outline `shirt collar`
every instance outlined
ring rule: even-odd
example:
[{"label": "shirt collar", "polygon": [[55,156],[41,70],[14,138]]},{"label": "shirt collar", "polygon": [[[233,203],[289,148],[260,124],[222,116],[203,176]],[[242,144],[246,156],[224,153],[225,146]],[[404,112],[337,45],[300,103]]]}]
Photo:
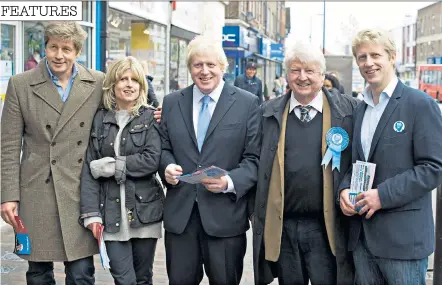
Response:
[{"label": "shirt collar", "polygon": [[[308,104],[319,112],[322,113],[323,105],[323,101],[322,90],[320,90],[313,100]],[[297,106],[305,106],[299,102],[295,97],[293,94],[293,92],[291,92],[290,101],[289,113],[293,111]]]},{"label": "shirt collar", "polygon": [[[381,102],[387,99],[391,98],[396,87],[398,83],[398,79],[396,75],[394,75],[390,82],[382,92],[380,98],[379,97],[379,102]],[[370,86],[367,86],[363,91],[362,93],[364,102],[368,105],[374,107],[374,104],[371,91]]]},{"label": "shirt collar", "polygon": [[[210,96],[215,103],[217,103],[220,97],[225,83],[224,80],[221,80],[219,84],[208,96]],[[196,85],[196,83],[193,88],[194,100],[194,101],[199,102],[205,95],[206,94],[202,93]]]},{"label": "shirt collar", "polygon": [[[47,69],[52,81],[56,82],[60,79],[54,75],[49,67],[48,61],[46,58],[46,65]],[[69,78],[76,78],[74,77],[78,74],[78,70],[76,64],[74,63],[73,67],[73,71],[71,77]]]}]

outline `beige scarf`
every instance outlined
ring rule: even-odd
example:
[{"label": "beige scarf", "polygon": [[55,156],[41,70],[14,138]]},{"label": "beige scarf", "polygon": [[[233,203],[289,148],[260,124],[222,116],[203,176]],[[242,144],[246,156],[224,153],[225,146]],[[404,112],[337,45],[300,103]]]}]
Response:
[{"label": "beige scarf", "polygon": [[[285,140],[287,120],[290,102],[290,99],[286,105],[282,118],[281,131],[278,144],[278,149],[274,159],[270,181],[267,206],[264,234],[265,255],[265,259],[271,261],[275,262],[279,259],[282,231],[282,224],[284,208],[284,160]],[[323,193],[324,215],[329,243],[333,254],[335,255],[335,234],[334,227],[335,223],[334,206],[335,208],[333,189],[333,178],[331,168],[331,162],[328,167],[323,169],[323,182],[324,188]],[[322,142],[322,155],[323,157],[327,149],[326,140],[326,133],[331,127],[331,115],[330,106],[326,96],[323,93],[323,119]]]}]

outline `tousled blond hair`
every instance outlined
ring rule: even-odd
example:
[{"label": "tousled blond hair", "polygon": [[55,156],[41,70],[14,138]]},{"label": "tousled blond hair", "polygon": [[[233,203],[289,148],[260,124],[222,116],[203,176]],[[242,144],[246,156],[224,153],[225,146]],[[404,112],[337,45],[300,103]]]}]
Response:
[{"label": "tousled blond hair", "polygon": [[136,58],[130,56],[125,58],[112,62],[106,75],[103,85],[103,103],[105,108],[109,110],[115,110],[117,106],[116,107],[115,87],[116,83],[120,80],[125,72],[129,70],[131,71],[134,78],[140,85],[139,91],[139,95],[137,99],[135,104],[130,111],[132,115],[139,116],[139,109],[143,106],[148,106],[147,93],[147,84],[145,76],[142,65]]},{"label": "tousled blond hair", "polygon": [[365,29],[360,31],[352,41],[352,52],[354,57],[356,58],[359,47],[363,44],[375,44],[382,45],[387,53],[390,60],[396,53],[396,45],[394,41],[391,37],[388,32],[380,29]]},{"label": "tousled blond hair", "polygon": [[84,42],[87,38],[87,33],[83,29],[79,23],[74,21],[51,21],[45,28],[44,36],[45,46],[51,37],[52,37],[66,41],[72,41],[77,52],[77,54],[81,52]]},{"label": "tousled blond hair", "polygon": [[227,58],[223,49],[221,41],[213,38],[206,35],[197,36],[188,44],[187,63],[188,70],[190,71],[192,61],[196,55],[207,54],[205,53],[211,52],[215,53],[218,62],[223,73],[227,71],[228,63]]}]

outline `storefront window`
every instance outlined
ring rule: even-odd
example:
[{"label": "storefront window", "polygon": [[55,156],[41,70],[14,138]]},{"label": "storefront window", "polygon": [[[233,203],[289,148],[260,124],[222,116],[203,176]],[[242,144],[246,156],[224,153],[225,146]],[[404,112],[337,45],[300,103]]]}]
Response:
[{"label": "storefront window", "polygon": [[[24,41],[23,57],[25,61],[24,64],[24,71],[34,68],[37,64],[41,58],[45,57],[45,51],[44,32],[45,28],[49,22],[23,22],[23,29],[24,33],[23,37]],[[88,33],[88,37],[84,43],[83,48],[79,57],[77,60],[79,63],[87,67],[91,67],[90,51],[91,35],[91,27],[82,26],[84,30]]]},{"label": "storefront window", "polygon": [[107,40],[107,46],[108,54],[107,63],[114,61],[116,59],[120,59],[130,55],[135,57],[139,60],[147,61],[148,65],[148,74],[154,78],[152,82],[157,98],[161,103],[165,93],[166,52],[166,27],[151,21],[132,15],[121,12],[114,9],[109,9],[108,26],[109,36]]},{"label": "storefront window", "polygon": [[171,51],[170,62],[170,74],[169,91],[172,92],[183,88],[189,85],[189,74],[186,62],[187,52],[187,46],[188,42],[184,40],[175,37],[171,37],[171,48],[170,53]]},{"label": "storefront window", "polygon": [[16,55],[15,52],[15,26],[4,24],[0,24],[0,94],[1,98],[0,113],[1,118],[1,112],[6,93],[7,85],[10,77],[15,74],[15,70],[14,63]]}]

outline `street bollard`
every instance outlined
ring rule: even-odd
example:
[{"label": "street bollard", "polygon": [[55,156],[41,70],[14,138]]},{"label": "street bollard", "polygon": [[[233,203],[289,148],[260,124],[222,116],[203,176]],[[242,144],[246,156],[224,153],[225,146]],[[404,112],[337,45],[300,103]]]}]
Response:
[{"label": "street bollard", "polygon": [[437,187],[436,210],[436,220],[435,247],[433,280],[433,285],[442,285],[442,186]]}]

